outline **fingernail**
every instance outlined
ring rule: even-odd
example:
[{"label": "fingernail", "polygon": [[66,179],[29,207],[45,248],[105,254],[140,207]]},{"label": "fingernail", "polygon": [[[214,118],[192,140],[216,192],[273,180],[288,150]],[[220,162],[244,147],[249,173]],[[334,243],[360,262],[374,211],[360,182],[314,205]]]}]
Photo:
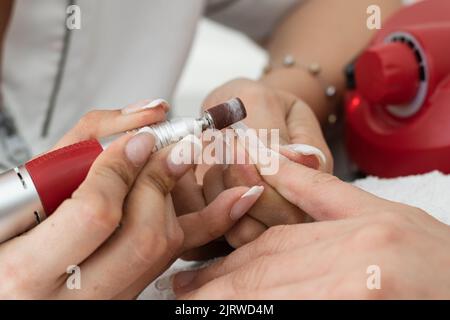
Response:
[{"label": "fingernail", "polygon": [[283,146],[297,153],[304,155],[313,155],[317,157],[322,164],[323,165],[327,164],[326,163],[326,158],[323,152],[319,149],[313,146],[305,144],[291,144],[289,145]]},{"label": "fingernail", "polygon": [[155,108],[159,106],[163,106],[163,107],[166,112],[169,110],[170,106],[168,102],[166,100],[162,99],[156,99],[152,101],[148,99],[144,99],[132,104],[130,104],[123,108],[121,112],[124,115],[136,113],[146,110]]},{"label": "fingernail", "polygon": [[241,197],[233,206],[230,212],[230,216],[232,220],[237,220],[241,218],[254,204],[264,191],[264,187],[262,186],[254,186],[251,188],[244,194]]},{"label": "fingernail", "polygon": [[197,275],[197,271],[193,270],[194,271],[186,271],[180,272],[174,275],[172,282],[173,286],[173,289],[179,293],[181,288],[184,293],[184,291],[188,291],[190,290],[185,290],[190,286],[188,285],[192,284]]},{"label": "fingernail", "polygon": [[155,288],[160,291],[163,291],[172,289],[173,276],[166,276],[158,279],[155,283]]},{"label": "fingernail", "polygon": [[154,138],[151,134],[146,132],[142,132],[132,137],[127,143],[125,147],[125,153],[130,162],[137,167],[142,166],[148,159],[151,153],[154,146]]},{"label": "fingernail", "polygon": [[199,138],[192,134],[185,137],[176,144],[172,149],[167,158],[167,162],[169,170],[175,175],[179,175],[183,173],[195,163],[196,163],[198,158],[201,154],[202,150],[202,144]]}]

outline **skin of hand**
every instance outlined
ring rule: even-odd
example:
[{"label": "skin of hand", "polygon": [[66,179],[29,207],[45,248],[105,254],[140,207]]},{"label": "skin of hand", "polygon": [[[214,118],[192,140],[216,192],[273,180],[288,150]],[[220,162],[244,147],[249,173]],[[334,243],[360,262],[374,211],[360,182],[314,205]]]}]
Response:
[{"label": "skin of hand", "polygon": [[[264,185],[264,191],[262,195],[246,215],[226,233],[225,238],[232,248],[237,248],[255,239],[269,227],[282,224],[292,224],[304,222],[310,219],[303,211],[285,199],[273,188],[263,180],[253,164],[237,164],[228,166],[216,165],[211,167],[204,165],[199,165],[196,169],[197,181],[203,181],[203,191],[199,185],[194,189],[187,186],[194,184],[194,177],[184,177],[182,184],[175,188],[177,212],[188,212],[196,210],[213,201],[220,193],[229,188],[243,186]],[[321,164],[315,155],[302,155],[281,147],[283,154],[295,161],[325,172],[332,172],[333,160],[323,136],[319,124],[310,108],[291,94],[268,87],[256,81],[244,79],[237,79],[225,84],[212,92],[206,99],[204,105],[206,109],[221,102],[237,96],[241,98],[247,110],[247,117],[243,122],[252,128],[279,129],[281,145],[288,143],[293,144],[308,144],[316,147],[322,151],[326,158],[326,164]],[[202,248],[199,248],[182,257],[188,260],[199,260],[226,253],[226,243],[220,243],[214,242]]]},{"label": "skin of hand", "polygon": [[[4,299],[117,299],[134,298],[157,276],[169,266],[173,260],[186,251],[209,242],[225,233],[236,220],[229,214],[249,188],[243,187],[231,189],[221,194],[215,202],[201,210],[180,217],[176,216],[169,193],[179,178],[192,168],[192,164],[176,164],[169,155],[175,147],[192,147],[191,141],[185,140],[150,155],[154,145],[154,137],[147,133],[134,134],[130,133],[117,139],[96,159],[85,180],[69,199],[64,202],[50,217],[28,232],[0,245],[0,297]],[[100,138],[164,120],[165,116],[165,104],[161,102],[161,106],[125,113],[119,110],[90,112],[58,143],[57,147],[93,138]],[[69,289],[66,283],[69,276],[68,268],[73,265],[80,267],[81,289]]]},{"label": "skin of hand", "polygon": [[450,227],[438,221],[420,209],[379,198],[339,180],[331,175],[315,171],[285,159],[279,173],[274,176],[267,176],[269,182],[281,194],[320,222],[272,227],[256,240],[236,250],[225,258],[204,269],[179,273],[173,279],[174,291],[180,299],[450,299],[450,255],[448,249],[450,245]]},{"label": "skin of hand", "polygon": [[[249,119],[245,122],[252,128],[280,128],[281,135],[285,142],[292,143],[290,139],[317,146],[325,153],[328,163],[327,167],[321,169],[326,172],[332,172],[332,160],[321,133],[317,131],[317,119],[311,119],[311,127],[307,121],[299,121],[301,125],[306,125],[303,132],[298,132],[292,135],[290,131],[294,126],[285,121],[291,116],[290,112],[286,112],[286,103],[296,97],[305,103],[296,103],[295,107],[301,104],[309,106],[321,124],[325,124],[328,117],[336,108],[345,89],[344,67],[362,50],[374,33],[366,27],[367,9],[370,5],[380,6],[383,21],[402,6],[401,0],[357,0],[339,1],[315,0],[301,3],[283,18],[271,34],[270,38],[261,43],[268,52],[271,62],[280,65],[286,55],[292,55],[298,63],[305,65],[317,62],[321,67],[320,76],[326,83],[334,85],[338,90],[335,99],[327,99],[324,93],[324,87],[318,79],[301,68],[272,68],[271,72],[263,75],[259,82],[252,82],[248,80],[236,80],[221,87],[210,94],[205,103],[207,107],[224,98],[229,98],[229,92],[241,93],[248,97]],[[285,201],[269,186],[248,216],[241,220],[226,236],[232,247],[237,247],[254,239],[270,225],[303,221],[305,215]],[[210,187],[208,183],[223,185],[222,188],[237,184],[256,183],[261,180],[251,166],[234,166],[230,169],[213,168],[209,175],[205,175],[206,168],[196,170],[201,182],[205,176],[205,186],[201,192],[201,183],[196,183],[191,174],[184,178],[177,192],[182,200],[189,195],[188,199],[196,199],[189,205],[197,209],[213,198],[218,188]],[[209,258],[231,249],[224,243],[220,244],[216,242],[185,256],[186,259],[200,259]],[[291,159],[307,165],[309,160],[295,154]],[[280,213],[274,215],[263,213],[266,209]],[[254,219],[255,215],[262,207],[263,211],[258,216],[263,219]],[[186,194],[181,191],[190,185],[192,190]],[[180,205],[178,209],[181,213],[187,209]],[[305,110],[303,120],[310,118]],[[295,130],[302,131],[301,127],[295,126]]]}]

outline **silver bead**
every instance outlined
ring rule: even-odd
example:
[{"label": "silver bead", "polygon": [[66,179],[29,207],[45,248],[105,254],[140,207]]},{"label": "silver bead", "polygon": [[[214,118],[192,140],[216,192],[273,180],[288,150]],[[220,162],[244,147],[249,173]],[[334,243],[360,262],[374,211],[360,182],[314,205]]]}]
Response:
[{"label": "silver bead", "polygon": [[313,75],[318,75],[321,71],[321,66],[317,63],[313,63],[308,66],[308,71]]},{"label": "silver bead", "polygon": [[337,122],[337,118],[336,114],[333,113],[329,115],[328,118],[328,123],[331,124],[335,124]]},{"label": "silver bead", "polygon": [[331,97],[335,96],[337,91],[335,87],[331,85],[329,87],[328,85],[325,91],[325,93],[327,97]]},{"label": "silver bead", "polygon": [[290,67],[295,65],[295,60],[293,56],[291,55],[286,55],[283,60],[283,65],[287,67]]}]

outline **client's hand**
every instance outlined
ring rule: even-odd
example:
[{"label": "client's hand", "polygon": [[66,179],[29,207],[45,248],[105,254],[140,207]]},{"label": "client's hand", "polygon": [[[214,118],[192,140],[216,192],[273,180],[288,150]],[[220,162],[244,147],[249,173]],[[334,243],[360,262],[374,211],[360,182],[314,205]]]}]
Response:
[{"label": "client's hand", "polygon": [[318,220],[341,220],[272,227],[255,241],[240,248],[227,257],[207,268],[197,271],[179,273],[174,279],[174,288],[179,297],[186,299],[361,299],[369,298],[394,299],[411,299],[450,298],[450,254],[450,227],[439,222],[423,211],[413,207],[381,199],[339,180],[333,176],[315,171],[284,159],[279,174],[265,177],[270,184],[288,200]]},{"label": "client's hand", "polygon": [[[280,145],[290,144],[290,148],[282,148],[282,152],[292,160],[322,171],[331,173],[333,166],[332,157],[321,131],[320,125],[311,109],[304,103],[291,94],[271,88],[259,82],[243,79],[238,79],[225,84],[212,92],[205,101],[205,109],[209,107],[236,96],[241,98],[247,110],[247,117],[244,121],[249,127],[257,129],[278,129],[280,136]],[[228,243],[235,248],[239,247],[255,239],[269,227],[282,224],[292,224],[304,222],[310,219],[304,212],[285,199],[273,188],[264,181],[253,164],[233,165],[225,166],[217,165],[212,167],[198,166],[196,171],[199,181],[203,181],[203,190],[201,194],[205,199],[206,204],[212,202],[221,191],[236,186],[242,186],[263,185],[266,189],[258,201],[249,211],[225,236]],[[218,247],[217,242],[197,250],[184,257],[191,259],[199,259],[210,256],[213,247]],[[306,149],[302,146],[306,144],[314,147],[323,152],[326,162],[321,162],[317,155],[311,154],[311,148]],[[189,198],[195,198],[190,193]]]},{"label": "client's hand", "polygon": [[[137,135],[127,134],[114,142],[95,161],[86,179],[70,198],[63,203],[49,218],[27,233],[4,243],[0,247],[0,298],[65,298],[132,298],[137,296],[147,284],[168,267],[172,261],[185,251],[206,243],[223,234],[234,222],[233,218],[243,214],[241,196],[250,189],[243,187],[231,189],[221,194],[216,201],[198,212],[191,213],[179,218],[175,216],[169,193],[178,178],[191,168],[190,164],[176,164],[169,155],[173,148],[168,147],[150,156],[154,143],[154,137],[146,132]],[[119,111],[96,111],[89,114],[70,132],[62,139],[58,146],[128,130],[164,119],[164,110],[160,107],[135,113],[123,114]],[[174,147],[192,148],[190,140],[184,140]],[[245,205],[249,207],[254,199],[245,198]]]}]

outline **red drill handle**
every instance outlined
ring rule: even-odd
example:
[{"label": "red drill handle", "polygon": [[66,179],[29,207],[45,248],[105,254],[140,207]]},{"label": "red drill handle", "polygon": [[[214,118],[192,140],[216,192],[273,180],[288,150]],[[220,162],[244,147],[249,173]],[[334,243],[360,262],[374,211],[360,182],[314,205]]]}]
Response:
[{"label": "red drill handle", "polygon": [[64,147],[60,149],[45,154],[26,163],[25,166],[31,177],[38,193],[44,209],[47,216],[51,215],[63,201],[71,197],[72,194],[85,179],[92,164],[98,156],[103,150],[101,144],[96,140],[88,140]]}]

